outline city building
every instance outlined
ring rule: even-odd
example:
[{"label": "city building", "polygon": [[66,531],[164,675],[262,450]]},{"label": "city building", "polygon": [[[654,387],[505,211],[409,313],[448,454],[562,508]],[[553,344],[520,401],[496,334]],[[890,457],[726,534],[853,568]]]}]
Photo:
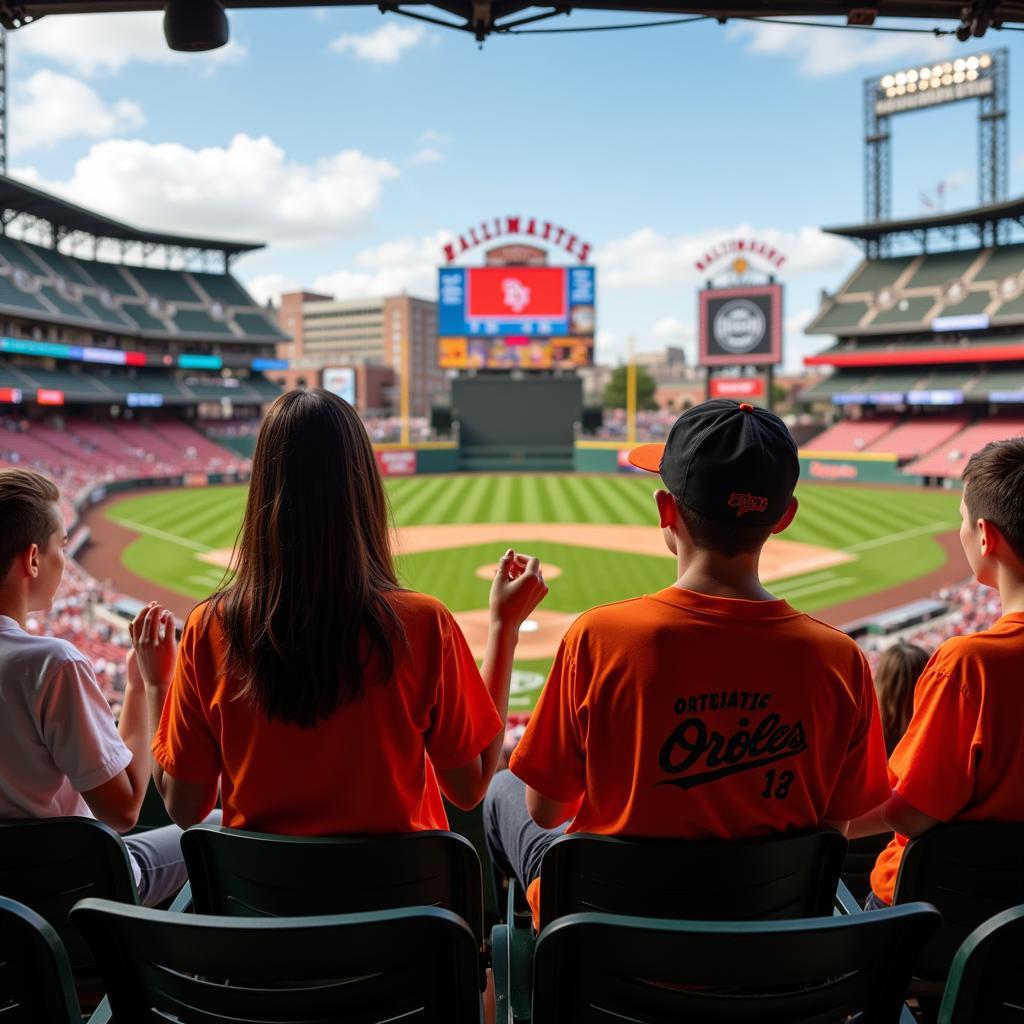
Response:
[{"label": "city building", "polygon": [[419,417],[429,416],[432,403],[447,392],[447,375],[437,366],[437,306],[434,302],[405,295],[340,301],[308,290],[283,294],[278,315],[281,326],[293,340],[279,347],[279,356],[289,361],[289,370],[280,377],[286,387],[314,387],[322,385],[324,369],[354,368],[356,405],[364,415],[393,415],[399,413],[404,343],[409,374],[409,415]]}]

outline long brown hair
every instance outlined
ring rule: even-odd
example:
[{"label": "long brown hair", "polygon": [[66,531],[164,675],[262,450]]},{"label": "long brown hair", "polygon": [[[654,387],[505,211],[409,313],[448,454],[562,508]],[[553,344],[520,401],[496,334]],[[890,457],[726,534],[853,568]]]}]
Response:
[{"label": "long brown hair", "polygon": [[[256,444],[247,503],[233,565],[234,579],[210,601],[209,610],[220,616],[227,641],[224,666],[229,676],[241,681],[237,695],[271,718],[309,728],[345,704],[361,700],[368,682],[384,683],[394,674],[396,646],[405,645],[405,632],[386,594],[400,589],[392,557],[387,500],[369,438],[355,410],[331,392],[320,390],[286,392],[274,402],[263,421]],[[376,680],[367,679],[367,668],[375,655]]]},{"label": "long brown hair", "polygon": [[880,657],[874,678],[887,754],[890,754],[906,731],[913,713],[914,694],[917,681],[929,659],[928,653],[917,645],[905,642],[898,642],[885,650]]}]

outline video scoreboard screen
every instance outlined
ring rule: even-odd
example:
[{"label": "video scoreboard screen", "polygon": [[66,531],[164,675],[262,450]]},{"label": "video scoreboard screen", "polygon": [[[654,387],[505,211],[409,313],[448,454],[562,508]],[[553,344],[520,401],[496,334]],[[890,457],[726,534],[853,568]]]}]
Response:
[{"label": "video scoreboard screen", "polygon": [[439,365],[446,369],[513,369],[536,370],[590,366],[593,362],[595,318],[595,272],[593,267],[515,267],[445,268],[439,271]]}]

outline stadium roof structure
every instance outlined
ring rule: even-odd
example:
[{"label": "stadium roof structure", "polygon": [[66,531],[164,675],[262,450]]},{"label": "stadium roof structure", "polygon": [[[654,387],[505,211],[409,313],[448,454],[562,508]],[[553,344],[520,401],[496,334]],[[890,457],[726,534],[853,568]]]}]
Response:
[{"label": "stadium roof structure", "polygon": [[1010,200],[953,212],[940,213],[919,217],[878,221],[849,226],[826,227],[821,229],[827,233],[866,243],[869,251],[884,239],[900,236],[914,236],[921,246],[921,250],[926,252],[932,233],[939,233],[948,241],[956,238],[960,228],[973,228],[973,243],[994,244],[999,235],[999,226],[1009,224],[1018,227],[1024,226],[1024,197],[1018,197]]},{"label": "stadium roof structure", "polygon": [[151,231],[134,227],[84,208],[4,175],[0,175],[0,211],[4,232],[7,226],[23,218],[48,225],[50,240],[54,248],[64,237],[83,236],[120,242],[122,246],[139,245],[150,250],[161,247],[189,252],[210,252],[223,254],[226,268],[232,257],[263,248],[265,243],[232,241]]},{"label": "stadium roof structure", "polygon": [[[521,0],[435,0],[431,2],[382,2],[378,0],[222,0],[225,8],[276,8],[318,6],[377,6],[383,13],[392,12],[432,21],[444,26],[471,33],[481,40],[490,34],[514,31],[527,24],[578,11],[642,14],[690,15],[718,20],[804,16],[844,17],[851,25],[872,26],[877,18],[907,18],[955,21],[959,27],[955,31],[960,39],[983,35],[990,26],[999,27],[1005,22],[1024,22],[1023,0],[845,0],[752,0],[699,4],[669,0],[651,3],[631,3],[620,0],[564,0],[560,2],[532,3]],[[138,10],[162,10],[175,4],[166,0],[0,0],[0,23],[9,28],[20,27],[39,17],[57,14]]]}]

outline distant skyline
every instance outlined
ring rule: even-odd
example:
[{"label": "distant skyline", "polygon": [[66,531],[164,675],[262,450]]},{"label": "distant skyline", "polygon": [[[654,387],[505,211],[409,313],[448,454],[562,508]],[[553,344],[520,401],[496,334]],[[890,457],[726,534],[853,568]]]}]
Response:
[{"label": "distant skyline", "polygon": [[[785,256],[787,367],[829,341],[802,335],[824,289],[835,290],[860,257],[858,248],[819,229],[863,220],[863,79],[905,66],[1005,46],[1010,52],[1010,195],[1024,190],[1024,145],[1016,126],[1023,115],[1022,34],[998,31],[966,44],[926,34],[886,34],[762,22],[698,23],[640,31],[491,38],[479,49],[470,37],[371,9],[319,8],[295,11],[231,11],[232,43],[208,55],[181,55],[166,50],[159,14],[55,16],[8,34],[9,163],[12,175],[143,227],[267,241],[268,249],[239,260],[234,271],[262,301],[299,286],[345,298],[404,291],[433,299],[445,241],[483,220],[515,214],[550,220],[591,243],[598,272],[598,359],[611,363],[623,357],[630,334],[641,350],[681,344],[692,359],[697,290],[706,275],[694,265],[711,246],[731,237],[757,238]],[[908,216],[976,204],[977,107],[965,104],[894,118],[894,214]],[[634,19],[579,13],[544,25],[574,27]]]}]

